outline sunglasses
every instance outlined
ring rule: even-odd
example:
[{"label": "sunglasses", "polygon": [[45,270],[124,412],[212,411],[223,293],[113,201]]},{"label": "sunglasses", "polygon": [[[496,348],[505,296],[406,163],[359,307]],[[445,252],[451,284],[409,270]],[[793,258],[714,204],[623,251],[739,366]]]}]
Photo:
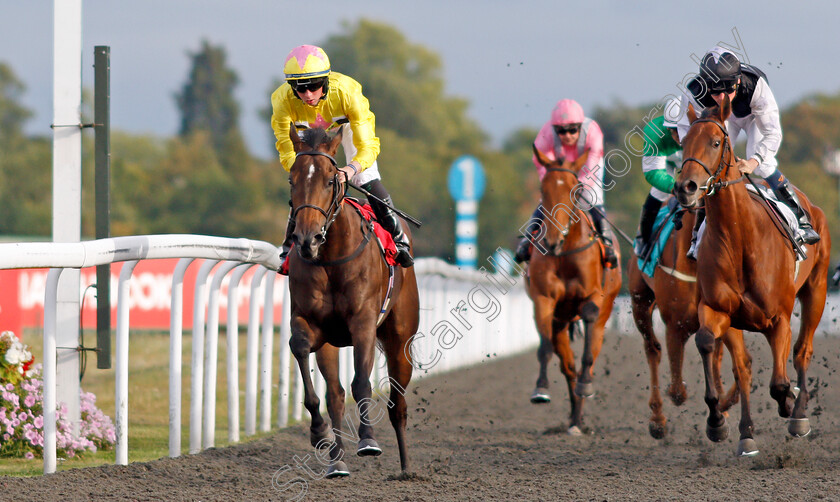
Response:
[{"label": "sunglasses", "polygon": [[735,91],[737,86],[737,81],[733,80],[728,81],[708,82],[707,85],[711,94],[717,94],[722,92],[727,94]]},{"label": "sunglasses", "polygon": [[324,86],[324,80],[318,80],[303,84],[294,84],[293,87],[295,91],[299,93],[308,92],[314,92],[320,89]]},{"label": "sunglasses", "polygon": [[558,136],[566,134],[576,134],[580,130],[580,126],[577,125],[565,126],[554,125],[553,127],[555,132]]}]

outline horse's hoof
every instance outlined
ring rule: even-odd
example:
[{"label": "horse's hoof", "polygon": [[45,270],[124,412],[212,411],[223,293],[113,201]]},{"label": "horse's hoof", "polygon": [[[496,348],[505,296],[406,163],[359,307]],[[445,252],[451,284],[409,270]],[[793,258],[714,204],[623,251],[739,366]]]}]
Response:
[{"label": "horse's hoof", "polygon": [[570,427],[569,427],[567,431],[567,434],[571,436],[582,436],[583,434],[582,430],[578,427],[578,426],[574,425]]},{"label": "horse's hoof", "polygon": [[310,442],[313,447],[322,449],[327,448],[332,445],[335,441],[335,435],[331,427],[326,427],[324,431],[320,433],[317,433],[313,431],[310,431]]},{"label": "horse's hoof", "polygon": [[548,390],[549,389],[537,387],[532,394],[530,398],[531,403],[536,404],[549,403],[551,399]]},{"label": "horse's hoof", "polygon": [[804,437],[808,435],[811,431],[809,420],[808,418],[802,418],[800,419],[794,418],[789,419],[788,430],[791,435],[795,437]]},{"label": "horse's hoof", "polygon": [[328,468],[326,476],[327,479],[331,479],[341,477],[346,477],[350,475],[349,470],[346,464],[340,460],[332,462]]},{"label": "horse's hoof", "polygon": [[594,384],[590,382],[583,383],[578,381],[575,386],[574,392],[578,396],[584,398],[590,398],[595,395]]},{"label": "horse's hoof", "polygon": [[717,427],[713,427],[707,424],[706,430],[706,434],[709,440],[716,442],[720,442],[728,438],[728,431],[729,433],[728,425],[725,420],[721,425]]},{"label": "horse's hoof", "polygon": [[759,452],[757,445],[753,438],[744,438],[739,441],[738,450],[738,457],[749,457],[756,456]]},{"label": "horse's hoof", "polygon": [[373,439],[363,439],[358,443],[357,456],[379,456],[382,452],[377,442]]},{"label": "horse's hoof", "polygon": [[651,436],[655,439],[663,439],[666,435],[667,429],[664,424],[660,424],[653,422],[649,422],[649,432]]}]

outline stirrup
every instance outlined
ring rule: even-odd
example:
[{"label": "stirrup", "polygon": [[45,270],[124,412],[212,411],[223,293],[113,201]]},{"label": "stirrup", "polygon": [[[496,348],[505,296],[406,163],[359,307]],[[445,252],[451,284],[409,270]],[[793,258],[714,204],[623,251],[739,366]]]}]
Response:
[{"label": "stirrup", "polygon": [[697,261],[696,251],[697,253],[697,240],[695,239],[693,240],[692,240],[689,248],[687,252],[686,253],[686,257],[693,261]]},{"label": "stirrup", "polygon": [[412,267],[414,263],[414,260],[410,253],[410,249],[406,244],[400,243],[396,243],[397,251],[397,255],[395,259],[401,267],[406,268]]},{"label": "stirrup", "polygon": [[515,262],[519,264],[530,261],[531,249],[531,242],[527,239],[521,239],[517,247],[514,258]]},{"label": "stirrup", "polygon": [[803,225],[800,226],[801,233],[796,240],[808,245],[818,243],[821,239],[820,235],[808,224],[807,226]]}]

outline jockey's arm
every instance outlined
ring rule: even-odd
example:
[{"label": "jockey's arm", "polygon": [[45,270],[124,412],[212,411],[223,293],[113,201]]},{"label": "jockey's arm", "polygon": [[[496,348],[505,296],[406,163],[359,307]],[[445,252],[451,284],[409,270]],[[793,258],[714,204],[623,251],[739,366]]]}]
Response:
[{"label": "jockey's arm", "polygon": [[351,83],[342,83],[342,90],[341,99],[343,110],[348,119],[353,136],[353,143],[357,151],[353,159],[348,159],[348,163],[352,162],[360,173],[371,166],[376,159],[380,151],[380,140],[375,134],[375,117],[370,109],[368,99],[361,93],[361,85],[349,79]]},{"label": "jockey's arm", "polygon": [[774,160],[782,141],[782,131],[779,114],[779,109],[773,94],[765,80],[761,77],[757,83],[751,103],[751,107],[756,127],[762,136],[754,147],[753,159],[757,160],[761,167],[766,166],[768,171],[772,172],[776,168]]},{"label": "jockey's arm", "polygon": [[659,156],[645,156],[642,161],[644,176],[646,180],[654,187],[663,192],[670,193],[674,185],[674,178],[667,171],[667,162],[665,156],[657,155]]},{"label": "jockey's arm", "polygon": [[275,144],[282,165],[285,170],[289,171],[294,162],[295,156],[294,148],[289,136],[292,120],[288,104],[285,97],[285,93],[282,86],[271,95],[272,112],[271,125],[277,140]]}]

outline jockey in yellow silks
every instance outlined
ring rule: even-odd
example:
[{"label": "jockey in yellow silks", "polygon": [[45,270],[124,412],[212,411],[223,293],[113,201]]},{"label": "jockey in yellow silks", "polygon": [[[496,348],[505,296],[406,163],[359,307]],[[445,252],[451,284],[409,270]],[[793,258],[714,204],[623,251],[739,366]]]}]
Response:
[{"label": "jockey in yellow silks", "polygon": [[[272,113],[271,122],[281,163],[288,172],[295,161],[295,153],[289,135],[291,124],[299,131],[310,128],[321,128],[327,130],[349,124],[349,131],[345,130],[342,140],[345,156],[349,160],[347,165],[339,169],[346,179],[359,185],[385,203],[369,198],[370,203],[379,222],[394,238],[398,250],[397,260],[403,268],[413,266],[409,240],[402,228],[400,220],[390,208],[392,204],[390,196],[381,181],[376,159],[380,151],[380,142],[375,133],[375,116],[370,110],[368,99],[362,93],[362,85],[352,78],[331,70],[329,59],[321,48],[310,45],[302,45],[292,50],[286,58],[284,69],[286,82],[276,89],[271,95]],[[288,255],[295,223],[290,218],[281,252],[281,261]]]}]

